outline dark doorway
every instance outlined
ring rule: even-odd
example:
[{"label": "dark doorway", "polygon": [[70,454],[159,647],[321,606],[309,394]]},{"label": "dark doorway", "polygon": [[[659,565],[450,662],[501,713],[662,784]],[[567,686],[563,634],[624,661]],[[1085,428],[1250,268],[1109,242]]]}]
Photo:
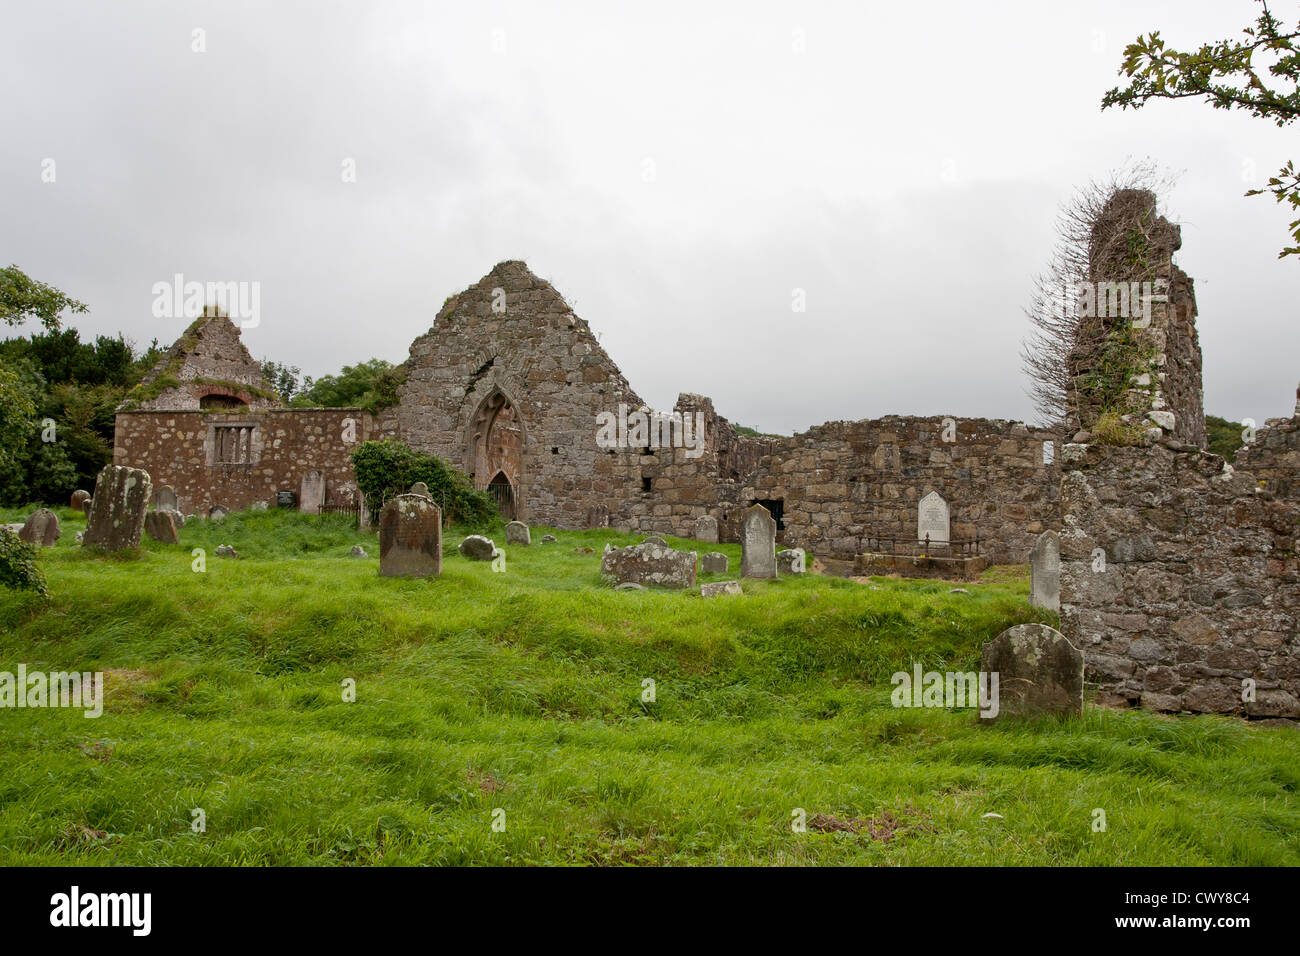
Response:
[{"label": "dark doorway", "polygon": [[516,500],[515,487],[503,472],[498,471],[488,484],[488,490],[496,502],[499,513],[508,520],[516,520]]}]

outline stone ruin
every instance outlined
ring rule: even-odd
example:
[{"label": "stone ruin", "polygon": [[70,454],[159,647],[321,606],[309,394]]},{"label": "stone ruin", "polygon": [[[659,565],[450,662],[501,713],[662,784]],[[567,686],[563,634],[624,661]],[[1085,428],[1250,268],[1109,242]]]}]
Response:
[{"label": "stone ruin", "polygon": [[[1085,654],[1089,686],[1104,701],[1176,709],[1300,717],[1295,536],[1300,447],[1296,419],[1269,422],[1231,465],[1206,452],[1194,283],[1172,262],[1181,232],[1159,215],[1148,193],[1119,193],[1104,217],[1140,216],[1151,291],[1138,293],[1150,320],[1121,332],[1146,362],[1124,386],[1120,423],[1135,441],[1105,445],[1106,397],[1097,392],[1089,354],[1072,356],[1071,416],[1059,430],[985,418],[898,416],[826,423],[790,437],[742,434],[703,395],[683,392],[668,412],[649,409],[566,300],[520,261],[503,262],[441,306],[429,330],[411,344],[395,406],[373,413],[357,408],[283,409],[227,317],[205,314],[176,342],[117,416],[114,464],[144,469],[173,490],[181,513],[216,514],[296,495],[308,510],[338,494],[357,496],[349,453],[363,440],[394,438],[442,457],[496,497],[507,520],[566,529],[598,527],[733,543],[754,536],[741,575],[776,576],[775,546],[874,572],[974,578],[989,563],[1026,563],[1045,532],[1060,532],[1059,600],[1062,633]],[[1135,278],[1111,249],[1098,246],[1090,277],[1114,285]],[[1048,555],[1036,555],[1035,604],[1052,605]],[[754,508],[775,526],[758,536]],[[484,538],[483,559],[497,550]]]}]

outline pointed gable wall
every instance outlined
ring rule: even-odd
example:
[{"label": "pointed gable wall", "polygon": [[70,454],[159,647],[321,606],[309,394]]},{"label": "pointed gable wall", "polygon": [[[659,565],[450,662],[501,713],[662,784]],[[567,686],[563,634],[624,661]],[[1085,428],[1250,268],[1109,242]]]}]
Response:
[{"label": "pointed gable wall", "polygon": [[279,398],[264,380],[261,364],[253,358],[241,341],[239,328],[225,315],[205,313],[171,346],[123,406],[123,410],[157,410],[198,411],[208,396],[215,396],[209,401],[240,400],[251,410],[263,410],[280,406]]},{"label": "pointed gable wall", "polygon": [[601,412],[616,410],[621,401],[635,407],[643,403],[588,328],[550,284],[534,275],[522,261],[502,262],[473,286],[447,300],[429,332],[412,343],[400,399],[399,418],[402,437],[414,447],[440,455],[473,475],[481,488],[493,477],[482,473],[483,457],[475,454],[475,434],[501,396],[513,407],[521,446],[516,476],[524,509],[520,516],[570,527],[586,525],[593,501],[606,501],[614,489],[608,474],[611,467],[596,444],[596,419]]}]

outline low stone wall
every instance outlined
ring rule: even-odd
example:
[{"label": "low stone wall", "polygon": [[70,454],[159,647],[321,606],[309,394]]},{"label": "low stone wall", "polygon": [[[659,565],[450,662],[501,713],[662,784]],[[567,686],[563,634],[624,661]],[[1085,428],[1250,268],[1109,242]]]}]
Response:
[{"label": "low stone wall", "polygon": [[[1227,467],[1221,458],[1168,437],[1145,447],[1065,446],[1062,451],[1061,632],[1085,653],[1087,678],[1102,703],[1137,705],[1156,710],[1300,717],[1300,566],[1295,549],[1300,506],[1271,493],[1254,474]],[[1253,457],[1270,469],[1278,459],[1270,442],[1252,450]]]},{"label": "low stone wall", "polygon": [[303,477],[311,470],[323,473],[328,494],[353,491],[356,487],[350,454],[359,442],[375,437],[371,415],[359,409],[334,408],[326,409],[274,409],[258,412],[178,412],[120,411],[116,417],[114,463],[144,469],[152,476],[155,489],[168,485],[177,492],[179,511],[203,515],[217,503],[233,511],[263,502],[274,507],[278,490],[292,490],[298,495]]}]

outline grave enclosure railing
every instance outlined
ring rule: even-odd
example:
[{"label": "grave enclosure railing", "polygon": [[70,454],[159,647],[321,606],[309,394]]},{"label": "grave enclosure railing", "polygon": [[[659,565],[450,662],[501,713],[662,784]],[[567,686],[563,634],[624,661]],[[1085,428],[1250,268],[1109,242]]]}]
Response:
[{"label": "grave enclosure railing", "polygon": [[979,555],[982,539],[978,536],[967,539],[950,539],[946,541],[931,540],[928,534],[923,540],[911,537],[872,535],[865,539],[868,551],[875,553],[886,553],[894,555],[918,557],[922,556],[939,557],[969,557]]}]

